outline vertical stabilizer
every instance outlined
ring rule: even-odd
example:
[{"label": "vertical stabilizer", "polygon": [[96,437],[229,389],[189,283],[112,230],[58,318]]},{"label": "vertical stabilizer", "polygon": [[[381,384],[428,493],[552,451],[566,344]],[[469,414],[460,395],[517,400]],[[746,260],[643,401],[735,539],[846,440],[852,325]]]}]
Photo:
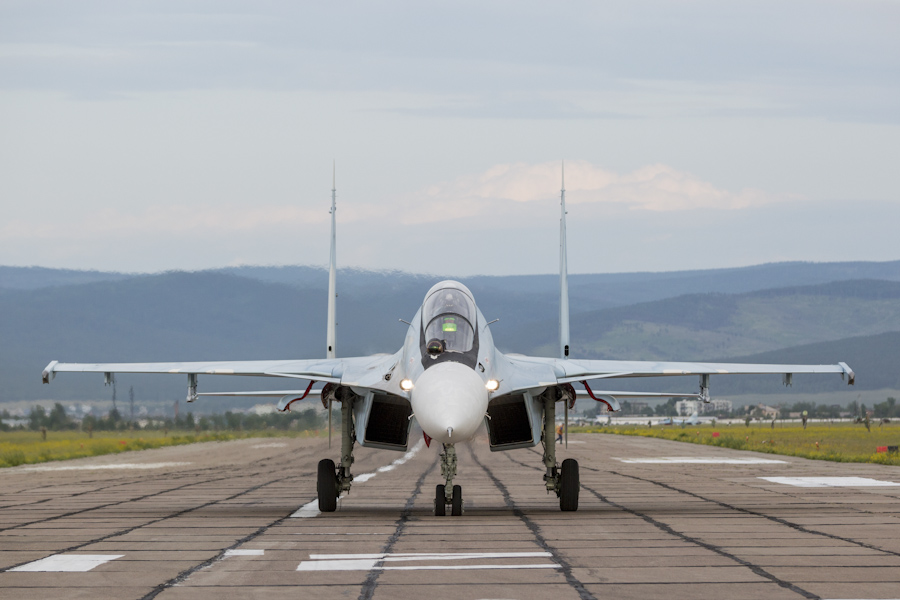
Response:
[{"label": "vertical stabilizer", "polygon": [[566,359],[569,355],[569,304],[567,274],[566,212],[565,201],[564,168],[563,162],[562,169],[561,206],[560,229],[560,304],[559,323],[560,345],[560,357]]},{"label": "vertical stabilizer", "polygon": [[328,293],[327,322],[327,347],[326,358],[332,358],[336,357],[335,350],[336,324],[336,202],[335,169],[333,164],[333,177],[332,200],[330,212],[331,218],[331,236]]}]

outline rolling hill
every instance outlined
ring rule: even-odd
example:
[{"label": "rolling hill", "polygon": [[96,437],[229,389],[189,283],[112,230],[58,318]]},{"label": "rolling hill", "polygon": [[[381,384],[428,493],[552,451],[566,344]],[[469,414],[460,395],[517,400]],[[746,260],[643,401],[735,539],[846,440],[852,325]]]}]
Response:
[{"label": "rolling hill", "polygon": [[[49,386],[40,385],[39,371],[50,361],[127,361],[292,358],[314,358],[323,355],[325,299],[322,270],[307,269],[307,285],[279,283],[273,275],[282,268],[246,268],[192,273],[176,272],[67,284],[54,275],[35,288],[40,277],[33,274],[29,284],[0,288],[0,401],[38,399],[67,400],[109,397],[99,376],[69,375]],[[573,303],[572,328],[573,356],[591,358],[721,360],[736,357],[777,362],[798,360],[803,352],[816,352],[808,362],[844,360],[860,372],[860,386],[882,385],[881,380],[866,371],[868,364],[887,365],[900,363],[900,341],[893,332],[900,331],[900,282],[883,279],[852,279],[805,285],[793,285],[735,293],[697,293],[595,310],[591,298],[602,290],[584,292],[579,311]],[[406,330],[398,319],[411,319],[428,288],[441,278],[415,275],[348,271],[339,279],[338,353],[344,356],[396,351]],[[467,280],[488,319],[502,318],[490,327],[502,351],[555,356],[557,334],[555,277],[536,276],[529,278],[474,278]],[[182,377],[120,376],[120,385],[134,385],[140,400],[171,400],[185,395]],[[685,273],[598,276],[637,288],[665,281],[667,275],[683,287]],[[201,390],[252,389],[264,385],[251,379],[201,378]],[[791,272],[791,280],[816,279],[823,271],[820,265],[811,266],[814,275],[796,277],[800,264],[761,266],[758,282],[772,281],[771,273]],[[895,263],[861,263],[862,267],[833,266],[823,270],[833,274],[892,269]],[[727,384],[751,391],[781,390],[779,378],[772,387],[767,383]],[[754,267],[743,272],[751,280]],[[534,290],[545,282],[550,290]],[[284,383],[265,381],[279,388]]]}]

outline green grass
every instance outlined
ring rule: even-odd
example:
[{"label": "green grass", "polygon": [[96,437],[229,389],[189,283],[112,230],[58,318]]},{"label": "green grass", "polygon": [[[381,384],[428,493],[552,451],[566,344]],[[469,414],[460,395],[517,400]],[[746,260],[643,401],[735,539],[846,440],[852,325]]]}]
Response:
[{"label": "green grass", "polygon": [[95,432],[91,439],[87,433],[75,431],[47,432],[47,439],[43,440],[40,432],[24,431],[0,432],[0,468],[109,454],[211,441],[224,441],[257,437],[310,437],[323,434],[317,431],[292,432],[277,430],[237,432],[206,432],[197,434],[185,431],[172,431],[167,434],[161,431]]},{"label": "green grass", "polygon": [[805,430],[799,425],[790,424],[772,429],[768,427],[735,425],[728,426],[710,425],[679,427],[656,426],[650,429],[644,426],[614,426],[610,427],[570,428],[571,432],[599,433],[651,437],[676,441],[800,457],[812,459],[847,462],[873,463],[900,466],[900,454],[877,453],[876,448],[880,446],[900,445],[900,424],[880,425],[873,423],[869,433],[862,424],[837,423],[809,425]]}]

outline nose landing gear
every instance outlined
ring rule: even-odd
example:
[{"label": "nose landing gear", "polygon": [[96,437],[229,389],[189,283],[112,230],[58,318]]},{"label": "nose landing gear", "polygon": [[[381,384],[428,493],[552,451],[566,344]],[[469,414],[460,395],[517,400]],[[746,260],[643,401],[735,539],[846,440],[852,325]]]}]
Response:
[{"label": "nose landing gear", "polygon": [[457,472],[457,458],[454,444],[443,444],[444,450],[441,454],[441,472],[447,483],[436,485],[434,512],[435,516],[446,516],[446,506],[451,506],[451,516],[461,516],[463,512],[463,503],[461,486],[451,484]]}]

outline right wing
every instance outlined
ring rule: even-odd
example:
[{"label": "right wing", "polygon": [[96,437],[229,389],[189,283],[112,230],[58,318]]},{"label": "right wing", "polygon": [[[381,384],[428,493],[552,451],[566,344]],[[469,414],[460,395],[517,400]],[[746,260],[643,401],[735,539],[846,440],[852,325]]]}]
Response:
[{"label": "right wing", "polygon": [[849,384],[855,383],[855,374],[845,362],[832,365],[765,364],[743,363],[724,363],[643,361],[562,359],[514,355],[508,358],[522,365],[535,364],[552,368],[556,379],[556,383],[566,383],[587,380],[618,378],[654,377],[694,375],[759,374],[777,374],[788,375],[804,373],[824,374],[833,373],[847,376]]}]

